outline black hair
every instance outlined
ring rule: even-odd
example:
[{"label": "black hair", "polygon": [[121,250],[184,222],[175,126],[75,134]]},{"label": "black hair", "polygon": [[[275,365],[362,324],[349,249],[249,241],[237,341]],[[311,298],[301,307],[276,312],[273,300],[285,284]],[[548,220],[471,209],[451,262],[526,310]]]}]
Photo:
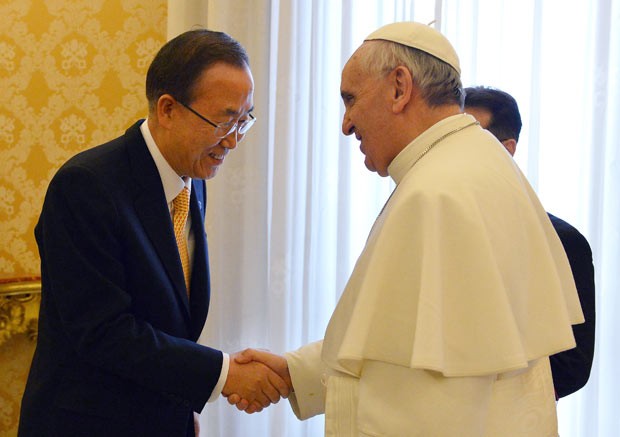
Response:
[{"label": "black hair", "polygon": [[146,78],[146,96],[151,110],[155,107],[159,98],[164,94],[169,94],[183,103],[190,104],[193,100],[194,87],[201,74],[208,68],[217,63],[221,62],[245,69],[249,64],[248,56],[244,48],[235,40],[225,33],[201,29],[195,29],[183,33],[166,43],[158,52],[149,67]]},{"label": "black hair", "polygon": [[518,106],[516,100],[509,94],[501,90],[495,88],[480,86],[465,88],[465,108],[470,107],[482,108],[488,110],[491,115],[490,125],[486,128],[501,141],[508,139],[514,139],[518,142],[519,136],[522,126],[522,122]]}]

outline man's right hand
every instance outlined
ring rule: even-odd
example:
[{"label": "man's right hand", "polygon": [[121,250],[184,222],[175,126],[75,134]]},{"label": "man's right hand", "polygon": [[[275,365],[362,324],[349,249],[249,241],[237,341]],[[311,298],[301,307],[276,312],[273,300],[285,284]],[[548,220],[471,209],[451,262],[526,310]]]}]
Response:
[{"label": "man's right hand", "polygon": [[272,403],[277,403],[281,397],[288,397],[291,385],[285,358],[263,351],[247,349],[231,355],[228,376],[222,392],[231,404],[236,405],[238,409],[251,413],[261,411]]}]

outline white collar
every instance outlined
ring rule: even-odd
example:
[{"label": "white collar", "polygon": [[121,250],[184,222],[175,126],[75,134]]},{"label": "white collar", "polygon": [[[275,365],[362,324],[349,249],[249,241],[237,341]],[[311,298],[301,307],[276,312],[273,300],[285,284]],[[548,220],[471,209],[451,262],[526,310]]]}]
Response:
[{"label": "white collar", "polygon": [[155,141],[148,126],[148,118],[141,124],[140,128],[148,149],[154,161],[160,176],[164,191],[167,204],[171,203],[175,197],[179,194],[184,187],[188,187],[191,193],[191,178],[181,178],[165,159]]}]

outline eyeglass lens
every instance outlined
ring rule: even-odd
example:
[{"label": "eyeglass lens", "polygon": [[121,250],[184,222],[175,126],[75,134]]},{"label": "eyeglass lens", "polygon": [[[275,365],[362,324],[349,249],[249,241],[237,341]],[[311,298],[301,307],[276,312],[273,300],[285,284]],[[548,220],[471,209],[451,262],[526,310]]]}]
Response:
[{"label": "eyeglass lens", "polygon": [[238,121],[231,125],[225,124],[221,124],[217,126],[214,133],[218,136],[223,138],[229,135],[236,130],[238,136],[242,136],[246,134],[255,122],[256,118],[250,114],[250,118],[246,120],[242,121]]}]

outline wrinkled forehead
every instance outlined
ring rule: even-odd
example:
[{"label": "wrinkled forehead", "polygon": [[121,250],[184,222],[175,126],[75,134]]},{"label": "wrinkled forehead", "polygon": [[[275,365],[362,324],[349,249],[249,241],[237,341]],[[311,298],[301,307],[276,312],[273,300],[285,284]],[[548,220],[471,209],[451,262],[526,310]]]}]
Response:
[{"label": "wrinkled forehead", "polygon": [[366,55],[367,57],[369,48],[374,42],[364,42],[354,51],[345,65],[345,69],[348,66],[352,67],[361,65],[366,59]]},{"label": "wrinkled forehead", "polygon": [[366,74],[363,67],[364,63],[364,58],[366,49],[364,43],[354,52],[346,63],[342,71],[341,78],[341,85],[352,80],[359,80],[363,78]]}]

